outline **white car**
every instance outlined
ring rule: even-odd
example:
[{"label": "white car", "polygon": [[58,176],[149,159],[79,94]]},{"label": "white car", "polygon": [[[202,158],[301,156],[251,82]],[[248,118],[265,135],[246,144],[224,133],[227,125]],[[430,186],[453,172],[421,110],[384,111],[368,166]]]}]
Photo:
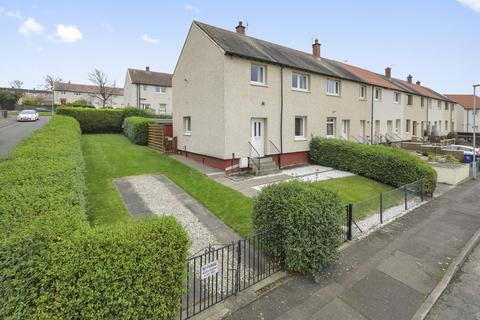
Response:
[{"label": "white car", "polygon": [[24,110],[20,112],[17,117],[17,121],[35,121],[39,120],[39,115],[37,111],[33,110]]},{"label": "white car", "polygon": [[[473,155],[473,147],[461,145],[450,145],[442,148],[442,150],[447,150],[447,151],[451,150],[458,151],[463,151],[464,153],[464,155]],[[480,156],[480,148],[475,148],[476,156]]]}]

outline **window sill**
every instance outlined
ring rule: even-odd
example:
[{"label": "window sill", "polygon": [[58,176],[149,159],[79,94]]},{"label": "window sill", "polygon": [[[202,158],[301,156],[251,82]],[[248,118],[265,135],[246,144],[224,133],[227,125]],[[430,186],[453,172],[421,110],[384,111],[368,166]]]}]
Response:
[{"label": "window sill", "polygon": [[300,89],[296,88],[292,88],[292,91],[307,93],[311,93],[310,92],[309,90]]},{"label": "window sill", "polygon": [[342,95],[338,94],[329,93],[327,91],[326,95],[328,96],[335,97],[342,97],[340,96]]},{"label": "window sill", "polygon": [[326,138],[333,139],[336,137],[333,135],[326,135]]},{"label": "window sill", "polygon": [[183,132],[183,136],[191,136],[191,132],[185,132],[184,134]]},{"label": "window sill", "polygon": [[294,140],[297,141],[307,141],[307,139],[306,138],[302,136],[303,137],[295,137]]},{"label": "window sill", "polygon": [[250,85],[254,86],[263,87],[268,87],[266,83],[256,82],[251,81],[250,84]]},{"label": "window sill", "polygon": [[359,100],[362,101],[367,101],[367,98],[364,98],[360,97]]}]

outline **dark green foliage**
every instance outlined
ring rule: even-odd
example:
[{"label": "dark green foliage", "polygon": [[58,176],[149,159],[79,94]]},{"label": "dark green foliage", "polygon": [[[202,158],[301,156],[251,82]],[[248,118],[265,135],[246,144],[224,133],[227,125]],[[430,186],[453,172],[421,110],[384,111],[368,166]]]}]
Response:
[{"label": "dark green foliage", "polygon": [[338,195],[321,187],[319,184],[294,181],[276,184],[267,187],[254,199],[253,221],[256,232],[265,237],[265,250],[272,256],[283,262],[287,270],[305,273],[310,273],[315,276],[321,269],[335,260],[337,256],[337,248],[340,244],[341,224],[341,217],[345,214],[345,210]]},{"label": "dark green foliage", "polygon": [[98,109],[75,107],[58,107],[56,111],[58,115],[66,115],[75,118],[80,124],[82,133],[116,133],[121,132],[121,128],[123,120],[123,111],[120,109]]},{"label": "dark green foliage", "polygon": [[455,132],[449,132],[446,137],[448,139],[453,139],[455,138],[456,140],[457,136],[457,133]]},{"label": "dark green foliage", "polygon": [[79,124],[71,117],[55,116],[44,128],[35,132],[15,149],[7,159],[0,162],[0,319],[173,319],[177,313],[185,279],[184,264],[187,256],[188,238],[182,227],[171,217],[156,217],[99,227],[91,227],[86,219],[85,204],[84,160],[81,152]]},{"label": "dark green foliage", "polygon": [[141,145],[146,145],[148,142],[148,124],[155,122],[151,118],[137,117],[129,117],[124,119],[123,126],[124,133],[133,143]]},{"label": "dark green foliage", "polygon": [[146,110],[130,106],[127,106],[122,109],[124,114],[124,118],[132,117],[137,116],[135,117],[154,118],[157,116],[155,114],[151,113]]},{"label": "dark green foliage", "polygon": [[14,91],[6,90],[1,90],[0,93],[0,109],[9,110],[13,110],[19,99],[21,98],[22,94],[18,92]]},{"label": "dark green foliage", "polygon": [[313,163],[347,171],[379,181],[392,186],[397,187],[423,179],[425,184],[425,192],[433,192],[435,188],[437,176],[435,170],[416,156],[400,149],[396,149],[379,145],[366,145],[345,141],[315,137],[310,143],[310,158]]},{"label": "dark green foliage", "polygon": [[65,106],[70,107],[78,107],[89,108],[93,108],[95,107],[90,104],[85,100],[79,100],[71,102],[70,102],[65,105]]}]

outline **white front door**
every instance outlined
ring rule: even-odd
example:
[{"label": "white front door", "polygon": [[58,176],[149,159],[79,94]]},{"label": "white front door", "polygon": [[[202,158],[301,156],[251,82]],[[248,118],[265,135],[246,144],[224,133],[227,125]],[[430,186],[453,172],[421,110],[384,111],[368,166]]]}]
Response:
[{"label": "white front door", "polygon": [[342,138],[346,140],[350,139],[349,138],[349,120],[342,120]]},{"label": "white front door", "polygon": [[253,148],[251,146],[250,155],[253,157],[263,157],[264,155],[264,142],[265,138],[264,137],[265,135],[264,130],[265,132],[264,123],[265,123],[264,119],[258,118],[252,118],[251,121],[251,141],[250,141]]}]

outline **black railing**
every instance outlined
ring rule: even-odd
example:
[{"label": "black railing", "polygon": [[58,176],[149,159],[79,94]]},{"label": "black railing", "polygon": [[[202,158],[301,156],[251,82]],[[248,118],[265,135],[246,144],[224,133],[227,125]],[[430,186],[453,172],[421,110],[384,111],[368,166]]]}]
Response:
[{"label": "black railing", "polygon": [[[261,156],[260,154],[253,145],[250,141],[248,143],[250,147],[257,155],[257,157],[252,157],[251,155],[250,159],[252,163],[257,169],[258,175],[260,172],[261,160]],[[256,160],[257,162],[254,161]]]},{"label": "black railing", "polygon": [[226,245],[216,246],[210,246],[200,253],[189,258],[186,267],[187,276],[186,293],[182,299],[179,319],[188,319],[199,313],[263,280],[269,276],[281,270],[281,266],[276,259],[270,258],[267,253],[267,234],[262,232]]},{"label": "black railing", "polygon": [[276,153],[278,156],[278,168],[281,169],[281,152],[279,148],[270,140],[269,139],[269,143],[273,146],[276,151]]}]

